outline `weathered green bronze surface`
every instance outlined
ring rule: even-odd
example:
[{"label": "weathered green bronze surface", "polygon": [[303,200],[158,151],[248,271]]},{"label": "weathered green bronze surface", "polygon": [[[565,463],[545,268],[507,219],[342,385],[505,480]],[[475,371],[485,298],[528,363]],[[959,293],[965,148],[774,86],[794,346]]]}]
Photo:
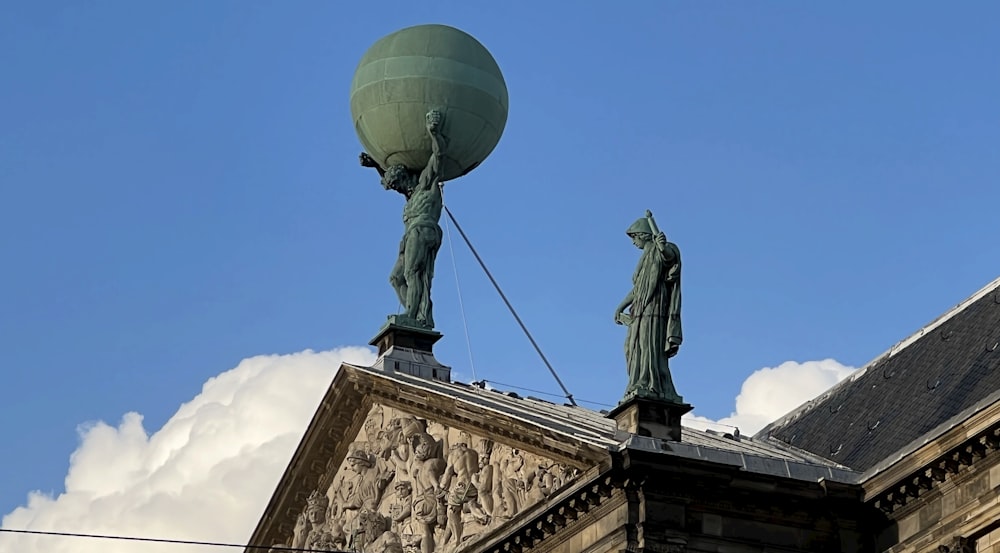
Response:
[{"label": "weathered green bronze surface", "polygon": [[443,205],[442,199],[440,166],[446,140],[440,133],[443,120],[440,112],[432,111],[425,115],[427,133],[433,145],[432,153],[420,174],[402,165],[394,165],[384,170],[366,153],[360,154],[360,161],[363,166],[375,168],[380,175],[384,189],[397,191],[406,198],[403,214],[404,235],[400,243],[398,257],[389,278],[405,311],[402,315],[391,316],[396,324],[430,329],[434,327],[432,310],[431,289],[435,260],[442,241],[442,231],[438,223]]},{"label": "weathered green bronze surface", "polygon": [[665,235],[657,227],[651,212],[647,210],[645,216],[637,220],[627,231],[633,242],[642,252],[633,276],[633,288],[616,308],[615,323],[628,326],[625,347],[628,383],[622,403],[636,397],[662,400],[679,404],[683,402],[674,387],[669,369],[669,358],[676,354],[682,342],[680,311],[681,307],[680,279],[681,273],[680,251],[676,245],[667,241]]},{"label": "weathered green bronze surface", "polygon": [[365,53],[356,70],[351,87],[350,103],[352,116],[358,136],[366,152],[384,169],[399,163],[416,172],[422,170],[433,148],[424,128],[424,115],[431,111],[440,111],[447,122],[444,132],[451,140],[448,151],[441,160],[441,179],[447,181],[464,175],[485,160],[498,143],[506,122],[508,110],[508,94],[500,69],[491,55],[476,39],[460,30],[445,25],[422,25],[403,29],[380,39]]},{"label": "weathered green bronze surface", "polygon": [[506,121],[508,101],[506,87],[499,69],[489,52],[471,36],[451,27],[440,25],[423,25],[400,30],[377,41],[361,59],[352,83],[351,110],[359,138],[366,151],[360,155],[361,165],[377,169],[385,189],[397,191],[407,199],[403,212],[404,233],[390,280],[404,309],[403,313],[392,316],[392,324],[428,329],[434,328],[431,288],[436,256],[441,244],[442,232],[438,223],[443,205],[441,188],[444,181],[460,177],[480,164],[497,145]]}]

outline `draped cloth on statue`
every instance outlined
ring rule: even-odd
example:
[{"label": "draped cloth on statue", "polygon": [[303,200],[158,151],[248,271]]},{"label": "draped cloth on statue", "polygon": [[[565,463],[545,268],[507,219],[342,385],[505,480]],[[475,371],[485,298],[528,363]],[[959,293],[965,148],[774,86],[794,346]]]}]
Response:
[{"label": "draped cloth on statue", "polygon": [[680,313],[681,304],[680,277],[681,260],[679,250],[675,244],[667,242],[662,252],[651,240],[644,248],[633,276],[633,299],[629,313],[631,318],[626,336],[625,349],[629,380],[625,395],[625,400],[635,397],[650,398],[682,403],[682,399],[676,392],[669,370],[669,358],[675,355],[682,341]]}]

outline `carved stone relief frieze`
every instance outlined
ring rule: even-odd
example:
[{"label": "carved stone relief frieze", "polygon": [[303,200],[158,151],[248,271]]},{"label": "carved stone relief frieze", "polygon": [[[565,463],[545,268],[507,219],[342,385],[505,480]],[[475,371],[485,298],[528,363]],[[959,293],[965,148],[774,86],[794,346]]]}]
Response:
[{"label": "carved stone relief frieze", "polygon": [[968,539],[957,535],[956,537],[952,538],[947,545],[939,545],[937,549],[939,553],[975,553],[977,548],[974,540]]},{"label": "carved stone relief frieze", "polygon": [[455,551],[470,540],[502,524],[529,508],[546,500],[578,476],[576,469],[492,440],[376,404],[369,411],[361,432],[349,447],[348,453],[327,490],[313,490],[295,526],[291,546],[296,547],[377,553],[434,553]]}]

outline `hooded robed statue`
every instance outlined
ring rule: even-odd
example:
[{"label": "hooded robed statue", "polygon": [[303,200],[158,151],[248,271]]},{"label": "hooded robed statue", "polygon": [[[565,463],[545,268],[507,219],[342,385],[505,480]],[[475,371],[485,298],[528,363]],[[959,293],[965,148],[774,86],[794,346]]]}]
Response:
[{"label": "hooded robed statue", "polygon": [[682,342],[680,311],[681,307],[681,293],[680,289],[681,261],[678,246],[666,240],[665,234],[658,230],[651,212],[647,210],[645,216],[639,219],[627,230],[627,234],[642,252],[633,276],[633,288],[618,306],[615,315],[615,323],[628,326],[625,349],[628,377],[628,383],[622,403],[636,397],[683,403],[673,384],[669,369],[669,359],[676,354]]}]

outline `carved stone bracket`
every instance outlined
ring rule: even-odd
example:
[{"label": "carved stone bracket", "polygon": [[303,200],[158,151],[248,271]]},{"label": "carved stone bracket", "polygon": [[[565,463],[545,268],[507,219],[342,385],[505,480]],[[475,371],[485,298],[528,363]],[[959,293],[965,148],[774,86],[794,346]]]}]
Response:
[{"label": "carved stone bracket", "polygon": [[954,537],[951,541],[946,544],[939,545],[937,549],[938,553],[976,553],[976,545],[974,541],[963,537]]},{"label": "carved stone bracket", "polygon": [[579,519],[603,503],[613,494],[614,486],[610,478],[605,477],[599,481],[577,490],[553,503],[546,509],[506,535],[503,539],[484,550],[490,553],[498,553],[521,552],[537,546],[543,541]]},{"label": "carved stone bracket", "polygon": [[977,435],[972,437],[940,456],[924,467],[903,479],[895,486],[888,488],[869,502],[885,513],[890,514],[911,500],[919,497],[950,477],[960,474],[977,462],[993,452],[1000,450],[1000,423]]}]

